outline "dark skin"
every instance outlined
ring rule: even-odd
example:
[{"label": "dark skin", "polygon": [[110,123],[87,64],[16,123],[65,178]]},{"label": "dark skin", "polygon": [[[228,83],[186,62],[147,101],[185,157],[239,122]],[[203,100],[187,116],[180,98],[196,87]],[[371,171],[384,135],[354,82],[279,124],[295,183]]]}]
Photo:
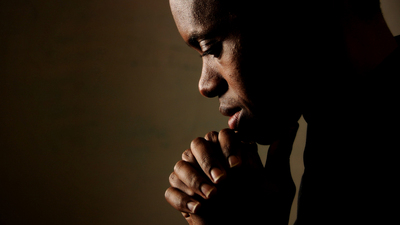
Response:
[{"label": "dark skin", "polygon": [[[293,84],[299,81],[294,78],[273,76],[274,65],[281,69],[280,56],[268,61],[269,76],[260,75],[260,71],[265,71],[266,56],[260,59],[260,53],[279,54],[270,46],[254,45],[257,36],[244,27],[237,25],[238,18],[224,13],[217,0],[197,1],[170,0],[171,10],[180,33],[185,42],[202,56],[203,66],[199,84],[199,92],[206,97],[218,97],[222,114],[230,117],[229,128],[218,132],[210,132],[203,138],[196,138],[182,156],[182,160],[177,163],[170,177],[171,187],[166,190],[165,197],[172,206],[181,212],[189,224],[257,224],[261,220],[270,224],[287,224],[295,189],[290,172],[289,160],[298,125],[297,121],[301,114],[310,113],[299,106],[310,104],[312,100],[301,103],[298,97],[299,93]],[[367,23],[357,18],[346,8],[346,4],[337,4],[343,7],[341,17],[332,19],[328,13],[327,20],[335,29],[336,35],[323,39],[332,45],[324,47],[330,60],[321,61],[321,43],[315,41],[315,46],[307,45],[307,50],[312,55],[319,55],[315,60],[317,69],[307,68],[309,73],[318,73],[320,66],[338,68],[348,74],[363,74],[374,68],[397,46],[381,15]],[[266,165],[263,167],[254,142],[261,144],[271,144]],[[306,29],[311,37],[301,39],[306,43],[312,37],[330,32],[316,29],[312,23]],[[300,61],[299,66],[309,65],[304,61]],[[362,48],[370,45],[374,48]],[[290,74],[290,70],[282,69]],[[308,97],[306,92],[302,97]]]},{"label": "dark skin", "polygon": [[[206,12],[203,5],[195,5],[196,2],[180,1],[171,3],[172,11],[181,35],[187,44],[199,52],[203,59],[203,68],[199,84],[199,92],[206,97],[219,97],[221,114],[232,117],[229,123],[230,129],[225,129],[219,132],[210,132],[203,138],[198,138],[192,141],[190,148],[184,152],[182,160],[177,163],[170,177],[171,188],[166,191],[166,199],[173,207],[182,212],[189,224],[220,224],[224,223],[239,224],[249,222],[249,214],[263,213],[268,210],[277,217],[269,220],[279,219],[287,223],[293,198],[295,193],[295,187],[290,175],[289,160],[292,146],[298,126],[297,122],[301,113],[297,110],[290,110],[293,104],[280,104],[294,101],[294,93],[277,99],[272,91],[266,91],[259,87],[260,82],[265,82],[265,77],[258,76],[260,64],[258,57],[259,52],[242,51],[248,44],[236,29],[217,31],[221,24],[215,24],[213,19],[207,17],[207,13],[199,19],[195,13],[182,13],[185,9],[198,7],[197,11]],[[268,170],[264,168],[257,152],[257,147],[254,141],[275,146],[269,152]],[[233,22],[231,18],[223,18],[222,27],[231,26]],[[263,103],[267,100],[279,110],[272,110]],[[209,15],[213,15],[218,12],[218,7],[213,7]],[[219,216],[224,214],[235,215],[232,219]],[[253,144],[244,144],[240,141],[253,142]],[[246,196],[241,196],[237,193],[246,193]],[[253,77],[261,77],[255,81]]]},{"label": "dark skin", "polygon": [[[210,1],[207,5],[205,1],[200,1],[204,4],[195,4],[199,1],[171,1],[171,8],[179,31],[184,41],[201,55],[203,60],[203,66],[199,84],[199,90],[202,95],[209,98],[218,97],[220,104],[219,110],[222,114],[231,118],[229,125],[231,129],[242,131],[242,136],[262,144],[271,144],[278,132],[284,132],[298,120],[301,113],[295,109],[296,93],[290,90],[290,86],[286,84],[279,85],[273,80],[273,76],[259,76],[264,63],[260,59],[258,54],[269,51],[269,46],[252,46],[253,34],[249,36],[240,31],[240,27],[234,28],[235,24],[234,18],[222,14],[219,21],[214,20],[214,15],[220,13],[217,7],[206,7],[210,5],[215,5],[217,1]],[[287,96],[274,92],[279,88],[288,92]],[[274,87],[265,88],[265,82],[274,83]],[[274,111],[269,107],[265,107],[265,102],[269,102],[269,105],[274,106]],[[186,9],[193,9],[196,13],[186,13]],[[212,10],[208,15],[207,10]],[[256,48],[256,51],[250,50]]]},{"label": "dark skin", "polygon": [[[220,224],[229,223],[233,224],[256,223],[267,210],[273,215],[262,221],[273,223],[288,223],[291,205],[295,192],[295,187],[290,174],[289,158],[298,126],[294,126],[279,140],[275,141],[269,149],[268,158],[265,169],[257,152],[257,145],[240,142],[237,134],[232,129],[225,129],[218,132],[210,132],[203,138],[196,138],[191,144],[191,148],[186,150],[182,156],[182,160],[177,163],[173,172],[170,177],[171,188],[167,189],[166,196],[167,200],[173,207],[182,212],[189,224]],[[220,169],[221,173],[213,172],[216,168]],[[220,215],[236,215],[230,217]],[[238,193],[245,193],[245,195],[238,195]]]}]

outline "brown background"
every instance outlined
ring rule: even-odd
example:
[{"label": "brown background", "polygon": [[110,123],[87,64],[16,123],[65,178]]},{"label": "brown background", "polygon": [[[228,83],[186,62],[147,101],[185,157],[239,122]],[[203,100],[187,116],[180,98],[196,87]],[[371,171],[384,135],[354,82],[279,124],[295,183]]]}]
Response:
[{"label": "brown background", "polygon": [[[201,59],[182,42],[171,17],[167,0],[70,0],[66,1],[24,0],[0,1],[0,204],[0,224],[26,224],[123,225],[127,224],[170,225],[185,224],[180,214],[171,208],[164,199],[164,192],[168,185],[168,177],[174,165],[193,138],[204,135],[207,131],[225,129],[227,120],[218,113],[218,101],[204,98],[197,92],[197,81],[201,66]],[[393,33],[400,34],[400,0],[387,0],[381,2]],[[298,184],[302,171],[301,159],[306,127],[303,121],[301,131],[297,140],[292,160],[295,179]],[[259,150],[264,157],[267,147],[263,147]]]}]

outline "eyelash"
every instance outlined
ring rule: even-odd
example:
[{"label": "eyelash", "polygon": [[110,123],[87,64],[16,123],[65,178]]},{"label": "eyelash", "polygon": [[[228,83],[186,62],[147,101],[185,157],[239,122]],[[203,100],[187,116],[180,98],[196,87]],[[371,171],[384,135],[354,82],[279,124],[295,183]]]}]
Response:
[{"label": "eyelash", "polygon": [[217,58],[220,56],[222,50],[222,46],[221,42],[214,42],[216,43],[212,43],[208,50],[204,51],[201,55],[201,57],[206,57],[204,56],[212,55]]}]

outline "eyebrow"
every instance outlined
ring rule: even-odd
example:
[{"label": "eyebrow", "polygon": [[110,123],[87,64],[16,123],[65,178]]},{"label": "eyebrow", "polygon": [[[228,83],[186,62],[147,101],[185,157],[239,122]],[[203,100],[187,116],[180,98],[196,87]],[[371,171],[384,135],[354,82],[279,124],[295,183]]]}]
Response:
[{"label": "eyebrow", "polygon": [[188,40],[188,45],[191,47],[198,47],[199,45],[199,39],[201,39],[201,36],[197,34],[194,34],[190,35],[190,36]]},{"label": "eyebrow", "polygon": [[222,28],[221,30],[218,26],[219,29],[215,29],[202,33],[195,32],[189,35],[188,44],[190,47],[199,48],[199,42],[203,40],[210,39],[216,37],[222,33]]},{"label": "eyebrow", "polygon": [[199,48],[200,48],[199,42],[202,40],[204,40],[211,37],[211,35],[207,34],[194,33],[189,36],[188,43],[187,43],[190,47]]}]

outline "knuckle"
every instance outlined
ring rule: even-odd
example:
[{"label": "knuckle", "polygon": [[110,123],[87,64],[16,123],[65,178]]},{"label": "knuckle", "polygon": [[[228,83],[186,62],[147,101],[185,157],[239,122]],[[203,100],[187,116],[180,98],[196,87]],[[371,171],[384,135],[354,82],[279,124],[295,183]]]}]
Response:
[{"label": "knuckle", "polygon": [[226,156],[232,153],[233,149],[234,149],[232,145],[236,144],[236,143],[233,138],[234,133],[235,134],[233,130],[228,129],[224,129],[220,131],[219,136],[221,147],[222,150],[225,156]]},{"label": "knuckle", "polygon": [[176,181],[177,179],[177,174],[176,176],[175,172],[172,172],[169,177],[169,181],[172,186]]},{"label": "knuckle", "polygon": [[235,134],[235,132],[233,130],[229,129],[224,129],[220,131],[219,134],[218,138],[224,142],[230,142],[230,140],[232,140]]},{"label": "knuckle", "polygon": [[191,218],[190,217],[190,214],[185,212],[182,212],[183,217],[187,219]]},{"label": "knuckle", "polygon": [[202,156],[200,164],[203,169],[204,170],[206,170],[203,172],[208,172],[208,171],[212,166],[212,162],[213,158],[209,155],[205,155],[203,156]]},{"label": "knuckle", "polygon": [[177,162],[174,167],[174,172],[178,172],[186,163],[185,161],[181,160]]},{"label": "knuckle", "polygon": [[198,146],[203,145],[205,145],[203,144],[207,141],[203,138],[199,137],[195,139],[191,142],[191,150],[194,151],[196,150]]},{"label": "knuckle", "polygon": [[211,148],[210,143],[203,138],[197,138],[192,141],[191,146],[191,150],[198,163],[203,170],[204,172],[208,173],[210,169],[213,164],[214,158],[214,153]]},{"label": "knuckle", "polygon": [[205,135],[205,139],[209,141],[216,142],[218,141],[218,132],[214,131],[212,131],[210,132]]},{"label": "knuckle", "polygon": [[190,149],[188,149],[184,151],[182,155],[182,160],[186,161],[190,161],[193,157],[193,155]]},{"label": "knuckle", "polygon": [[179,211],[181,211],[186,208],[186,205],[187,203],[190,199],[190,197],[186,195],[178,194],[179,193],[175,188],[171,187],[167,189],[165,193],[165,198],[169,204]]},{"label": "knuckle", "polygon": [[195,194],[196,194],[194,190],[190,189],[189,189],[185,192],[190,196],[195,196]]},{"label": "knuckle", "polygon": [[165,192],[164,196],[166,200],[169,200],[171,195],[171,192],[173,188],[171,187],[169,187]]},{"label": "knuckle", "polygon": [[233,135],[234,134],[234,130],[228,129],[230,128],[224,128],[226,129],[222,129],[219,133],[220,136],[226,136]]},{"label": "knuckle", "polygon": [[189,179],[189,186],[193,189],[198,189],[200,188],[201,180],[196,174],[192,174],[188,177]]}]

